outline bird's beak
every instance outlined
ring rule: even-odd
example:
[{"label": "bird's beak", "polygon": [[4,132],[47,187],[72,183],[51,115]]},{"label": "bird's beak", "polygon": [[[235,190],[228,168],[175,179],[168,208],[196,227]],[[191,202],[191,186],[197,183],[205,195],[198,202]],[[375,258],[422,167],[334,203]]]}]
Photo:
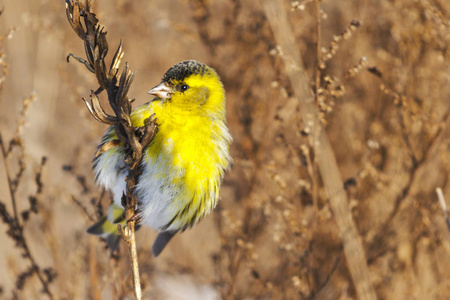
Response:
[{"label": "bird's beak", "polygon": [[161,99],[162,99],[166,100],[170,98],[173,93],[173,90],[172,90],[167,82],[161,82],[161,83],[150,90],[149,89],[148,94],[153,95]]}]

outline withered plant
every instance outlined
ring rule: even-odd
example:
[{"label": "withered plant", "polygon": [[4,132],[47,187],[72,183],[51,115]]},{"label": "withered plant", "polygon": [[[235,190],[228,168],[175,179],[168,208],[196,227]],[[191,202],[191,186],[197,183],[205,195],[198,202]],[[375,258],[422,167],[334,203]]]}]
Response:
[{"label": "withered plant", "polygon": [[7,185],[12,208],[12,213],[8,211],[6,204],[4,199],[0,199],[0,217],[2,222],[8,226],[7,235],[15,242],[15,246],[22,252],[22,257],[29,262],[29,268],[17,276],[15,287],[18,290],[13,292],[17,297],[20,290],[23,290],[28,279],[33,276],[37,276],[42,286],[42,292],[50,299],[54,299],[54,295],[51,291],[50,286],[57,275],[56,271],[50,267],[43,268],[32,252],[31,248],[24,232],[27,222],[32,214],[38,214],[39,210],[39,202],[43,191],[44,185],[42,181],[42,174],[47,158],[43,156],[39,166],[34,172],[36,190],[34,194],[28,196],[29,207],[19,213],[18,203],[23,200],[18,195],[18,191],[23,181],[23,175],[27,168],[25,160],[25,148],[22,136],[24,126],[26,122],[26,116],[31,103],[37,98],[33,95],[24,99],[22,109],[18,118],[16,130],[12,138],[8,141],[4,140],[0,133],[0,142],[1,156],[5,169],[7,181]]},{"label": "withered plant", "polygon": [[[99,155],[122,142],[127,152],[125,162],[131,167],[126,180],[127,184],[126,193],[122,199],[125,209],[125,217],[127,221],[127,225],[124,229],[119,223],[118,228],[123,239],[127,242],[133,277],[134,292],[136,299],[141,299],[142,295],[141,288],[135,236],[135,225],[137,221],[136,214],[137,199],[134,193],[134,188],[138,181],[138,177],[141,172],[139,165],[143,154],[143,150],[152,140],[156,131],[156,118],[151,117],[144,121],[144,126],[139,128],[132,127],[130,114],[132,110],[132,102],[135,100],[128,97],[128,92],[134,76],[127,64],[119,77],[119,66],[124,54],[121,43],[113,56],[110,68],[106,67],[105,58],[109,49],[104,29],[98,24],[98,20],[92,10],[93,0],[77,1],[66,0],[66,7],[67,17],[73,29],[84,42],[87,60],[69,53],[68,59],[72,57],[86,66],[89,71],[95,74],[99,85],[97,90],[91,92],[90,101],[83,99],[92,116],[99,122],[114,126],[118,139],[105,144],[95,155]],[[115,115],[108,115],[101,106],[98,96],[102,91],[106,91],[109,103]]]},{"label": "withered plant", "polygon": [[[42,292],[50,299],[55,299],[50,287],[58,273],[51,267],[43,267],[39,261],[32,253],[32,249],[25,233],[25,228],[32,214],[38,214],[39,210],[39,205],[44,187],[42,179],[42,174],[47,158],[42,156],[39,166],[33,171],[36,190],[33,194],[28,195],[28,208],[19,212],[19,203],[26,200],[17,194],[20,187],[27,183],[23,180],[24,174],[28,166],[25,160],[25,147],[23,139],[23,133],[31,103],[37,98],[34,93],[28,97],[24,98],[22,102],[22,107],[18,116],[15,130],[13,136],[8,140],[4,140],[2,133],[0,131],[0,143],[1,157],[5,170],[7,183],[6,184],[12,209],[12,213],[8,208],[6,199],[0,198],[0,219],[8,228],[6,234],[15,242],[15,247],[21,251],[21,255],[29,264],[28,268],[17,276],[13,293],[14,297],[19,297],[20,291],[24,289],[26,283],[32,276],[37,276],[42,287]],[[3,43],[12,30],[10,29],[6,35],[0,35],[0,69],[1,73],[0,82],[0,92],[3,88],[5,79],[8,74],[8,65],[5,61],[5,55],[3,49]],[[0,285],[0,296],[2,292],[2,288]],[[1,16],[4,11],[0,11]]]}]

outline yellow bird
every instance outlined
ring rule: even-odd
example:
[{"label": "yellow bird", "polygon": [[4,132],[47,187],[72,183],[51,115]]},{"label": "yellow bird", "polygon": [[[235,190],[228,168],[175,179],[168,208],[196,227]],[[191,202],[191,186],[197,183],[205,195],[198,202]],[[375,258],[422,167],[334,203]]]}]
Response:
[{"label": "yellow bird", "polygon": [[[229,146],[232,139],[226,125],[226,102],[224,88],[215,70],[195,60],[188,60],[175,65],[165,73],[160,84],[151,89],[148,93],[155,97],[149,102],[135,109],[131,115],[133,126],[138,127],[144,126],[144,121],[154,113],[157,119],[158,130],[154,138],[145,150],[141,163],[142,173],[139,178],[135,191],[138,201],[137,211],[142,224],[159,231],[152,248],[153,256],[158,256],[170,240],[178,231],[182,231],[198,222],[216,206],[219,196],[219,190],[225,170],[229,168],[231,161]],[[103,152],[94,158],[93,165],[97,184],[112,192],[114,202],[105,217],[88,229],[89,233],[99,235],[107,239],[108,243],[113,250],[117,248],[119,240],[117,228],[114,224],[123,222],[122,196],[126,191],[126,177],[130,168],[125,162],[125,151],[122,143]],[[117,138],[114,128],[110,127],[106,132],[98,148]]]}]

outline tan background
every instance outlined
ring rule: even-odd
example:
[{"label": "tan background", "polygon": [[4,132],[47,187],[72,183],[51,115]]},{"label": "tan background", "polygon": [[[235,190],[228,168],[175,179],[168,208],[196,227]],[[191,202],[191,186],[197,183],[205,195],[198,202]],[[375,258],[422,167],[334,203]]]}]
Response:
[{"label": "tan background", "polygon": [[[95,11],[107,31],[111,52],[123,40],[126,61],[137,72],[130,93],[138,105],[150,100],[146,92],[157,83],[168,68],[179,61],[194,58],[215,67],[222,78],[227,92],[228,124],[234,139],[231,151],[235,163],[222,185],[220,206],[199,225],[177,236],[156,260],[150,255],[150,248],[156,233],[144,228],[138,232],[138,245],[145,298],[171,299],[354,299],[355,295],[337,230],[321,182],[311,178],[302,146],[308,146],[290,87],[268,23],[259,1],[205,1],[209,13],[204,24],[196,23],[192,18],[205,12],[192,1],[166,1],[96,0]],[[321,76],[330,78],[322,105],[328,134],[344,179],[355,178],[357,183],[348,192],[354,218],[366,251],[373,286],[380,299],[450,299],[450,236],[435,193],[436,187],[441,187],[450,205],[449,162],[450,36],[450,3],[444,0],[344,1],[324,0],[321,5],[323,11],[321,44],[328,48],[334,36],[343,33],[353,20],[360,20],[361,26],[340,42],[335,55],[327,62]],[[99,240],[86,234],[85,229],[92,223],[73,198],[78,199],[93,217],[95,211],[90,199],[98,199],[101,191],[94,187],[90,161],[105,127],[90,117],[81,100],[97,87],[94,76],[78,63],[64,61],[68,53],[83,55],[83,45],[66,21],[63,1],[5,0],[0,21],[3,59],[8,66],[0,97],[0,131],[6,141],[13,136],[23,99],[35,93],[37,99],[30,106],[24,133],[27,169],[21,181],[17,199],[20,212],[28,207],[27,197],[35,192],[34,173],[42,155],[49,158],[43,172],[44,192],[39,198],[39,210],[25,225],[25,235],[33,255],[41,268],[52,267],[58,274],[50,289],[56,299],[122,299],[132,296],[125,248],[121,249],[121,258],[114,261]],[[30,266],[6,234],[7,227],[0,223],[0,299],[47,299],[36,276],[27,279],[21,291],[15,287],[18,276]],[[285,1],[296,37],[312,86],[316,61],[315,3],[305,4],[306,10],[289,10],[291,2]],[[363,68],[351,77],[348,72],[363,56],[383,74],[381,80]],[[0,200],[12,212],[3,160],[0,164]],[[75,173],[85,179],[88,190],[84,192],[75,175],[62,170],[62,165],[73,165]],[[318,187],[318,212],[314,210],[312,196],[313,186]],[[11,171],[17,170],[17,151],[8,161]]]}]

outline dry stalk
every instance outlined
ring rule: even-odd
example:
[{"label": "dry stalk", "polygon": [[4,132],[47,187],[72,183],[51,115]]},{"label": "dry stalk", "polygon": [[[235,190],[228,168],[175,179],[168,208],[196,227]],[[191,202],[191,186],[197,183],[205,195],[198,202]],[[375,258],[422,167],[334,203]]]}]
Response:
[{"label": "dry stalk", "polygon": [[319,64],[321,60],[321,42],[320,44],[321,36],[321,20],[322,16],[321,15],[320,0],[315,0],[316,8],[315,6],[316,14],[316,41],[317,39],[316,49],[317,61],[315,73],[315,89],[316,104],[318,101],[319,92],[321,77],[321,71],[320,64]]},{"label": "dry stalk", "polygon": [[[32,213],[38,214],[38,200],[43,192],[42,171],[47,159],[43,156],[39,167],[35,172],[35,182],[37,187],[36,192],[28,197],[30,207],[19,213],[17,193],[27,166],[25,162],[25,149],[21,134],[26,121],[26,117],[31,103],[35,100],[36,96],[32,95],[23,100],[23,106],[17,121],[17,128],[12,138],[8,141],[4,141],[0,133],[0,150],[5,169],[8,189],[13,211],[12,214],[8,212],[4,203],[0,200],[0,219],[7,225],[8,229],[7,233],[10,238],[15,241],[15,246],[23,251],[22,256],[29,261],[30,265],[27,270],[21,273],[18,277],[16,283],[16,287],[19,291],[24,287],[26,280],[35,274],[37,275],[42,286],[42,291],[47,295],[49,299],[55,299],[50,289],[50,284],[56,276],[56,272],[51,268],[43,268],[39,266],[38,262],[32,254],[24,232],[26,222],[28,221]],[[18,149],[17,159],[18,169],[15,174],[10,168],[8,161],[13,154],[15,148]]]},{"label": "dry stalk", "polygon": [[[83,99],[92,116],[99,122],[114,126],[118,140],[112,142],[114,147],[121,141],[127,154],[125,161],[131,168],[126,179],[127,185],[127,191],[122,200],[125,210],[127,225],[124,229],[118,224],[119,232],[127,244],[132,271],[134,292],[136,299],[141,299],[142,295],[139,274],[139,268],[136,248],[135,231],[135,224],[139,221],[136,217],[137,198],[133,191],[140,173],[139,165],[145,148],[150,142],[156,132],[156,120],[152,116],[144,121],[145,125],[140,128],[133,127],[130,116],[134,99],[129,99],[127,95],[134,76],[127,64],[119,78],[118,73],[120,63],[124,53],[120,44],[115,53],[110,68],[106,67],[105,60],[108,50],[108,44],[106,38],[106,33],[98,24],[98,20],[92,10],[93,0],[81,1],[66,0],[66,11],[69,22],[76,33],[84,41],[87,60],[81,58],[70,53],[68,58],[73,57],[79,62],[85,65],[88,70],[96,75],[99,87],[96,91],[92,91],[90,101]],[[101,106],[98,96],[104,89],[107,94],[109,103],[115,115],[108,115]]]},{"label": "dry stalk", "polygon": [[350,273],[359,299],[377,299],[371,281],[364,250],[350,210],[346,193],[343,187],[343,181],[340,174],[336,159],[328,139],[320,124],[319,113],[314,101],[314,97],[311,93],[308,81],[299,52],[281,0],[261,0],[272,28],[277,44],[282,48],[286,71],[290,79],[296,96],[299,100],[301,116],[304,124],[309,129],[316,156],[317,164],[329,197],[330,205],[334,215],[342,241]]},{"label": "dry stalk", "polygon": [[[7,212],[6,208],[2,202],[0,202],[0,217],[2,220],[9,228],[7,233],[16,243],[16,247],[23,249],[23,257],[27,259],[31,264],[27,271],[23,272],[17,279],[16,286],[19,290],[23,288],[26,279],[34,274],[37,275],[42,285],[43,291],[48,297],[50,300],[55,298],[50,290],[49,285],[57,275],[51,268],[42,269],[38,264],[35,258],[32,254],[29,246],[24,234],[24,223],[28,220],[30,212],[37,213],[37,196],[42,192],[42,184],[40,181],[42,169],[47,159],[44,156],[39,169],[36,173],[36,182],[38,186],[38,190],[35,196],[30,196],[30,209],[22,212],[20,218],[17,208],[17,203],[16,194],[20,179],[17,175],[24,170],[21,165],[19,172],[14,179],[11,172],[9,169],[7,160],[10,152],[6,148],[1,135],[0,136],[0,146],[2,157],[4,162],[10,196],[13,208],[13,215],[11,215]],[[19,143],[21,148],[22,140],[17,136],[10,141],[10,150],[14,143]]]},{"label": "dry stalk", "polygon": [[[370,67],[366,69],[372,74],[380,79],[385,93],[393,97],[394,102],[399,110],[398,113],[401,119],[400,123],[402,131],[402,137],[407,147],[412,164],[412,165],[408,173],[408,181],[403,187],[401,191],[397,196],[394,202],[394,207],[380,227],[377,233],[373,238],[369,245],[368,249],[375,249],[374,245],[380,245],[387,235],[385,234],[395,227],[393,226],[394,220],[405,204],[405,200],[410,198],[413,187],[417,185],[420,173],[426,165],[427,161],[432,158],[437,148],[447,136],[448,130],[450,127],[450,110],[447,111],[442,118],[441,123],[442,124],[426,146],[421,158],[419,160],[414,154],[413,147],[411,144],[410,138],[406,133],[406,126],[404,122],[405,118],[404,115],[408,113],[407,108],[404,102],[407,97],[397,92],[387,81],[383,79],[382,74],[376,67]],[[371,253],[369,250],[368,255],[368,261],[372,262],[381,256],[384,251],[379,251],[376,253]]]},{"label": "dry stalk", "polygon": [[[315,0],[316,18],[316,49],[317,61],[315,71],[315,101],[317,105],[319,102],[319,98],[321,90],[321,69],[319,64],[321,60],[321,20],[322,16],[321,15],[320,0]],[[308,164],[308,172],[311,178],[312,188],[312,194],[315,212],[318,217],[318,186],[316,162],[316,158],[314,155],[314,162],[315,163],[311,164],[311,157],[312,153],[308,153],[308,158],[307,156]],[[310,148],[314,150],[314,144],[309,144]]]},{"label": "dry stalk", "polygon": [[447,209],[446,203],[442,189],[439,187],[435,189],[437,190],[436,191],[438,198],[439,203],[442,210],[443,211],[446,222],[447,228],[450,232],[450,221]]}]

